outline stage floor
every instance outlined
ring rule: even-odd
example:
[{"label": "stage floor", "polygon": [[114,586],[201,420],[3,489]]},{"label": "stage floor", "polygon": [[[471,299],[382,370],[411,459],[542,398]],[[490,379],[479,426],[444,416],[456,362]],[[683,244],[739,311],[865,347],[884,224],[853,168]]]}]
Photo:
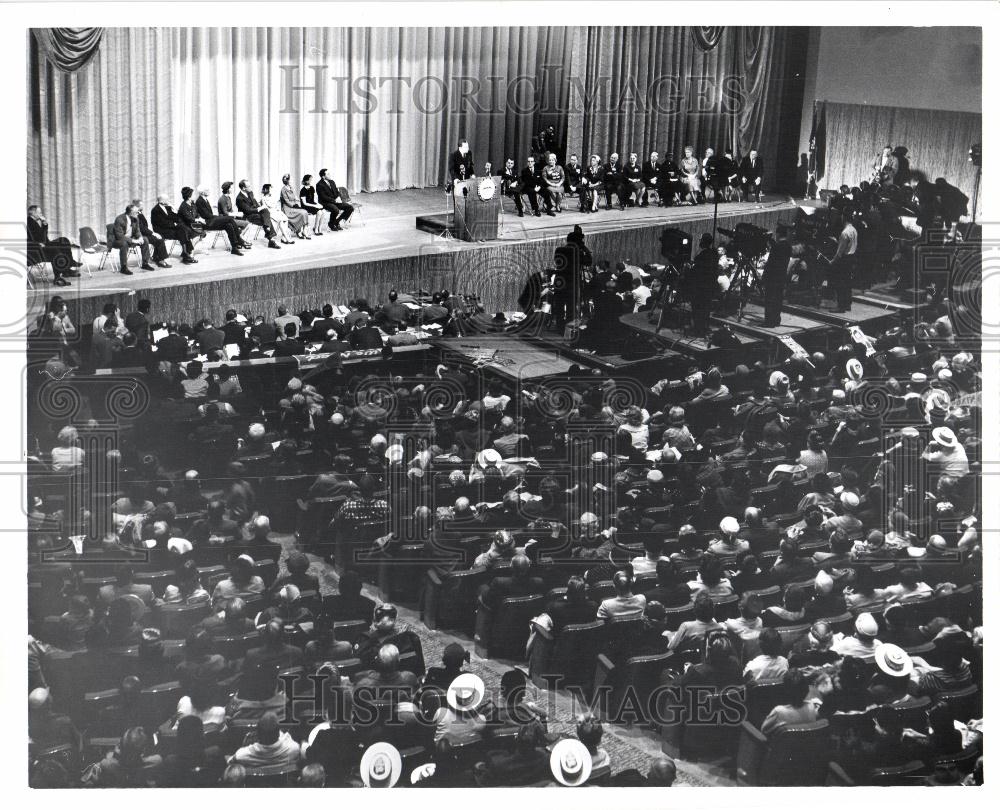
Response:
[{"label": "stage floor", "polygon": [[[224,235],[213,249],[214,231],[195,247],[196,265],[181,265],[176,246],[168,269],[145,271],[136,268],[134,254],[129,266],[135,275],[125,276],[117,272],[117,250],[108,257],[103,271],[97,271],[103,253],[84,255],[92,275],[82,268],[80,278],[73,279],[76,298],[101,297],[141,290],[146,295],[152,290],[246,278],[248,274],[263,275],[292,273],[305,269],[325,268],[436,253],[458,252],[493,245],[548,239],[562,241],[573,226],[580,223],[588,234],[662,225],[678,225],[712,217],[712,205],[601,210],[591,214],[578,212],[574,199],[555,217],[516,216],[508,199],[504,201],[505,212],[499,239],[488,243],[470,243],[430,235],[415,228],[416,215],[446,211],[446,197],[441,189],[411,189],[355,195],[352,200],[358,209],[347,229],[282,246],[280,251],[269,249],[262,237],[256,240],[253,248],[240,258],[228,252]],[[760,203],[725,203],[719,206],[719,220],[795,208],[795,202],[788,197],[770,196]]]}]

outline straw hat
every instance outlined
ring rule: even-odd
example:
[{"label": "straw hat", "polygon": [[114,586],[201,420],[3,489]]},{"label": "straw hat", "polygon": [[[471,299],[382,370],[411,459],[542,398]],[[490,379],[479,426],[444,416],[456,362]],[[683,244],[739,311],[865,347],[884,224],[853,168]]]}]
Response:
[{"label": "straw hat", "polygon": [[875,648],[875,663],[882,672],[893,677],[908,677],[913,671],[913,662],[909,654],[895,644],[885,643]]},{"label": "straw hat", "polygon": [[395,747],[386,742],[377,742],[371,746],[364,752],[360,765],[360,775],[365,786],[371,788],[378,788],[393,787],[399,779],[402,769],[402,761],[400,753]]},{"label": "straw hat", "polygon": [[456,712],[474,712],[482,702],[485,696],[485,685],[480,677],[472,673],[463,673],[454,679],[447,689],[446,700],[449,706]]},{"label": "straw hat", "polygon": [[550,757],[550,766],[553,777],[562,785],[573,787],[582,785],[589,779],[592,767],[592,758],[585,745],[577,739],[562,739],[553,747]]}]

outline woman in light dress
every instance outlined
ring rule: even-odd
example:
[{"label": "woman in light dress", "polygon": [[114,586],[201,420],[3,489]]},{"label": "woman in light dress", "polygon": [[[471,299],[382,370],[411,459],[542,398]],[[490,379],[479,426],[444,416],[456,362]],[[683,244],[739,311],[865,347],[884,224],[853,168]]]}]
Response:
[{"label": "woman in light dress", "polygon": [[697,204],[698,200],[698,195],[701,189],[700,179],[699,178],[701,167],[699,160],[695,157],[693,147],[687,145],[684,149],[684,156],[680,163],[680,167],[683,174],[682,181],[686,187],[688,200],[693,204]]},{"label": "woman in light dress", "polygon": [[261,192],[261,201],[270,212],[272,222],[280,234],[282,244],[290,245],[295,243],[290,239],[289,220],[287,216],[282,210],[281,201],[279,197],[275,197],[271,195],[271,184],[268,183],[263,185]]},{"label": "woman in light dress", "polygon": [[290,175],[286,174],[282,178],[283,185],[280,194],[281,210],[286,215],[290,229],[301,239],[310,239],[308,232],[308,213],[302,205],[290,181]]}]

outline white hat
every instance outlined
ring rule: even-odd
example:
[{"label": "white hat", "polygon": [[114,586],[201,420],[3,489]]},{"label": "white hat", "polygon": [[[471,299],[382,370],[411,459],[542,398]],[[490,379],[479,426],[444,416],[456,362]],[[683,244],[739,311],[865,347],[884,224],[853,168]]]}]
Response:
[{"label": "white hat", "polygon": [[446,700],[449,706],[456,712],[471,712],[476,710],[482,702],[485,696],[485,685],[480,677],[472,673],[463,673],[455,678],[449,686],[446,695]]},{"label": "white hat", "polygon": [[850,358],[846,364],[846,369],[847,375],[851,380],[858,381],[862,379],[864,374],[863,366],[859,360],[855,358]]},{"label": "white hat", "polygon": [[343,413],[338,412],[334,412],[330,418],[330,422],[335,425],[339,426],[344,424],[345,420]]},{"label": "white hat", "polygon": [[386,742],[377,742],[371,746],[364,752],[360,765],[360,772],[362,780],[365,786],[371,788],[378,788],[393,787],[399,779],[402,769],[402,761],[400,753],[395,747]]},{"label": "white hat", "polygon": [[660,470],[654,469],[647,472],[646,477],[647,482],[655,484],[661,483],[664,479],[663,473]]},{"label": "white hat", "polygon": [[293,377],[288,381],[287,386],[288,390],[295,391],[299,391],[302,387],[302,381],[298,378]]},{"label": "white hat", "polygon": [[727,534],[733,535],[739,532],[740,527],[737,519],[731,516],[725,516],[720,522],[719,527],[721,531]]},{"label": "white hat", "polygon": [[831,392],[831,397],[833,401],[842,401],[846,399],[846,392],[840,389],[836,389]]},{"label": "white hat", "polygon": [[878,632],[878,624],[870,612],[862,612],[856,618],[854,627],[857,633],[870,638],[874,638]]},{"label": "white hat", "polygon": [[265,428],[263,424],[259,423],[252,423],[248,429],[248,436],[253,439],[261,439],[265,434]]},{"label": "white hat", "polygon": [[193,546],[191,542],[183,538],[174,537],[169,539],[167,543],[167,550],[179,555],[183,555],[189,553],[193,550]]},{"label": "white hat", "polygon": [[973,356],[967,352],[959,352],[952,357],[951,362],[953,367],[961,369],[973,362]]},{"label": "white hat", "polygon": [[885,643],[875,648],[875,662],[878,668],[886,674],[895,677],[907,677],[913,672],[913,662],[909,654],[895,644]]},{"label": "white hat", "polygon": [[581,741],[574,739],[562,739],[553,747],[550,757],[550,768],[554,778],[562,785],[573,787],[582,785],[589,779],[592,767],[592,758],[586,747]]},{"label": "white hat", "polygon": [[816,576],[814,585],[815,589],[818,594],[827,595],[832,592],[834,581],[830,574],[823,570],[820,570]]},{"label": "white hat", "polygon": [[926,374],[922,372],[913,372],[910,377],[910,382],[914,384],[922,384],[927,382],[928,378]]},{"label": "white hat", "polygon": [[299,600],[301,593],[298,587],[293,584],[287,584],[282,587],[278,593],[279,598],[286,603],[293,603]]},{"label": "white hat", "polygon": [[430,762],[419,766],[413,770],[410,777],[410,781],[413,786],[429,778],[433,777],[436,771],[436,763]]},{"label": "white hat", "polygon": [[387,446],[388,442],[385,436],[381,434],[375,434],[370,441],[370,447],[374,448],[378,446]]},{"label": "white hat", "polygon": [[591,459],[592,463],[603,463],[608,461],[608,456],[605,452],[599,451],[592,454]]},{"label": "white hat", "polygon": [[600,521],[597,515],[591,512],[586,512],[580,515],[579,524],[585,524],[596,523]]},{"label": "white hat", "polygon": [[958,446],[958,440],[951,428],[943,427],[933,429],[932,434],[933,440],[938,444],[950,448],[954,448]]},{"label": "white hat", "polygon": [[490,448],[481,451],[477,456],[477,463],[480,467],[485,469],[488,466],[496,466],[502,461],[502,457],[497,450]]},{"label": "white hat", "polygon": [[781,385],[786,385],[790,382],[788,376],[782,372],[776,370],[770,375],[769,384],[773,389]]},{"label": "white hat", "polygon": [[942,368],[937,373],[937,378],[942,381],[947,381],[952,379],[953,375],[952,371],[946,368]]},{"label": "white hat", "polygon": [[404,448],[400,445],[391,445],[386,449],[385,454],[386,459],[393,463],[398,463],[402,461],[404,457]]},{"label": "white hat", "polygon": [[857,509],[860,504],[860,500],[857,494],[847,491],[840,493],[840,504],[845,510],[850,511]]},{"label": "white hat", "polygon": [[915,438],[919,438],[920,434],[919,430],[912,426],[907,426],[901,429],[900,434],[903,437]]}]

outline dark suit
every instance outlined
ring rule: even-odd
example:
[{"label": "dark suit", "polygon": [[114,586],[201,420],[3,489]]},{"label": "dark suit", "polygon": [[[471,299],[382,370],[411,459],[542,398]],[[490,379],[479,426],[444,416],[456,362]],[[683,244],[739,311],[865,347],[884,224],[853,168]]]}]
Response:
[{"label": "dark suit", "polygon": [[48,240],[48,225],[47,221],[35,219],[29,216],[27,223],[28,240],[27,245],[27,257],[30,264],[41,262],[49,262],[53,269],[54,276],[58,278],[73,267],[74,262],[70,242],[66,237],[61,237],[55,240]]},{"label": "dark suit", "polygon": [[780,325],[781,313],[787,270],[791,257],[791,243],[787,240],[780,240],[773,245],[762,273],[762,280],[764,291],[764,327],[772,327]]},{"label": "dark suit", "polygon": [[459,150],[455,150],[449,157],[449,178],[453,181],[467,179],[475,175],[474,163],[473,156],[470,150],[463,156]]},{"label": "dark suit", "polygon": [[372,326],[365,326],[353,330],[349,336],[349,342],[352,349],[365,349],[382,348],[383,344],[379,330]]},{"label": "dark suit", "polygon": [[144,214],[140,211],[136,218],[138,222],[140,232],[149,242],[152,247],[152,256],[154,261],[160,262],[165,261],[168,257],[168,252],[166,246],[166,240],[162,234],[154,235],[154,231],[150,226]]},{"label": "dark suit", "polygon": [[748,156],[743,158],[740,165],[740,180],[743,187],[744,191],[748,198],[752,195],[759,201],[761,190],[756,181],[762,177],[763,166],[759,155],[754,161]]},{"label": "dark suit", "polygon": [[554,269],[553,290],[551,299],[553,315],[557,329],[562,330],[568,320],[575,319],[577,315],[580,279],[584,267],[592,265],[593,259],[590,250],[581,242],[569,242],[556,248],[554,255]]},{"label": "dark suit", "polygon": [[204,220],[204,229],[209,230],[222,230],[226,233],[232,249],[240,247],[243,242],[241,234],[242,230],[239,225],[237,220],[230,216],[216,216],[207,197],[199,196],[194,207],[197,216]]},{"label": "dark suit", "polygon": [[642,204],[648,203],[648,192],[652,190],[656,191],[660,198],[661,205],[666,194],[662,189],[663,184],[661,178],[662,168],[661,164],[653,164],[649,159],[642,163],[641,172],[641,176],[646,188],[643,194]]},{"label": "dark suit", "polygon": [[544,182],[540,177],[537,171],[533,171],[526,165],[520,175],[521,191],[527,196],[533,212],[538,213],[539,211],[538,200],[540,196],[546,202],[548,198],[548,193]]},{"label": "dark suit", "polygon": [[113,240],[112,247],[118,248],[120,256],[120,268],[124,270],[127,266],[128,250],[133,246],[131,239],[141,239],[139,246],[142,259],[142,266],[146,267],[149,263],[150,259],[149,240],[142,235],[138,221],[131,218],[124,212],[115,219],[113,227]]},{"label": "dark suit", "polygon": [[193,251],[193,244],[191,239],[195,232],[184,225],[177,213],[168,205],[158,203],[151,211],[151,222],[154,230],[166,239],[173,239],[181,243],[183,255],[188,257]]},{"label": "dark suit", "polygon": [[574,194],[578,191],[583,170],[581,166],[578,164],[574,166],[568,165],[564,167],[564,189],[567,194]]},{"label": "dark suit", "polygon": [[711,305],[715,292],[718,288],[719,258],[716,247],[703,248],[695,257],[691,278],[690,304],[691,302],[692,332],[696,335],[707,335],[711,313]]},{"label": "dark suit", "polygon": [[262,227],[266,236],[271,242],[275,238],[276,232],[270,218],[270,212],[265,208],[258,210],[260,204],[249,189],[242,189],[236,198],[236,204],[238,209],[244,216],[248,222]]},{"label": "dark suit", "polygon": [[319,204],[331,213],[330,222],[330,227],[335,229],[339,228],[338,222],[347,220],[353,212],[353,207],[346,203],[336,201],[340,195],[337,185],[328,178],[321,178],[316,185],[316,190]]},{"label": "dark suit", "polygon": [[646,187],[643,181],[642,167],[637,163],[635,164],[626,164],[622,170],[623,180],[622,187],[624,195],[623,205],[626,200],[629,205],[633,205],[633,195],[636,202],[643,202],[646,196]]},{"label": "dark suit", "polygon": [[617,194],[619,199],[619,203],[624,206],[622,186],[623,178],[623,168],[620,162],[613,164],[609,163],[604,168],[603,183],[604,181],[604,190],[607,207],[610,209],[612,205],[612,194]]},{"label": "dark suit", "polygon": [[156,344],[157,351],[156,356],[157,360],[167,361],[176,363],[185,361],[188,356],[188,345],[186,340],[180,335],[176,333],[170,333],[165,337],[160,339]]},{"label": "dark suit", "polygon": [[505,167],[500,175],[501,181],[501,192],[505,195],[513,199],[517,211],[519,215],[523,215],[523,201],[521,197],[522,188],[522,184],[518,175],[515,169],[509,170]]}]

